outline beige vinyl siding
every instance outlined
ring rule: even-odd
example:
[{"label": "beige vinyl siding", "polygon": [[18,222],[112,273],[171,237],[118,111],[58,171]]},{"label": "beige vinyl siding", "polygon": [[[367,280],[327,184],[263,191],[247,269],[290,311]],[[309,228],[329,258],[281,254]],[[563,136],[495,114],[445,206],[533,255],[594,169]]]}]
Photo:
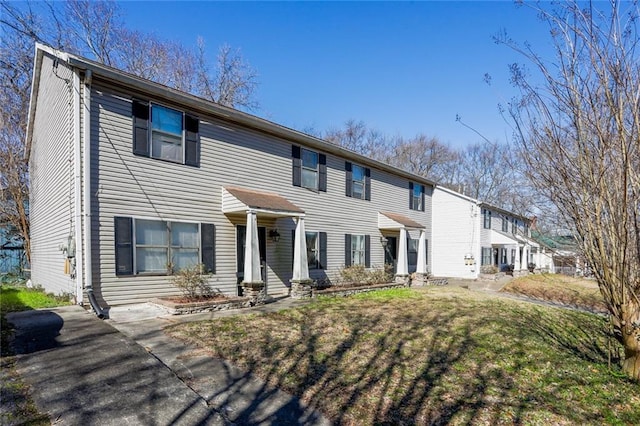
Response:
[{"label": "beige vinyl siding", "polygon": [[[425,212],[409,210],[408,180],[377,169],[371,169],[371,201],[345,197],[345,159],[327,154],[327,192],[316,192],[292,185],[292,142],[231,124],[213,117],[200,117],[201,159],[199,168],[132,155],[132,138],[131,103],[124,95],[115,95],[108,89],[95,87],[92,96],[92,139],[95,151],[92,155],[92,194],[96,194],[93,215],[98,227],[94,236],[94,259],[99,258],[97,278],[105,301],[111,305],[146,300],[152,297],[177,293],[166,276],[115,277],[113,221],[114,216],[131,216],[166,220],[207,222],[216,224],[216,273],[210,280],[211,286],[229,294],[236,293],[236,224],[245,224],[245,216],[236,214],[227,216],[222,213],[222,187],[235,186],[278,193],[304,210],[306,229],[327,233],[327,255],[329,276],[344,264],[344,234],[369,234],[371,239],[371,266],[382,266],[384,258],[377,222],[378,211],[397,212],[425,225],[431,251],[431,187],[426,187]],[[280,294],[286,291],[292,270],[292,251],[291,232],[295,226],[293,218],[267,219],[259,217],[259,226],[266,226],[267,230],[277,227],[282,239],[276,244],[267,239],[268,289],[271,294]],[[312,278],[324,278],[325,270],[311,270]],[[417,232],[412,232],[412,238],[418,238]]]},{"label": "beige vinyl siding", "polygon": [[43,58],[41,75],[33,126],[33,135],[29,165],[30,181],[31,271],[31,280],[36,285],[40,285],[48,291],[58,294],[65,293],[75,293],[75,282],[68,274],[64,274],[65,255],[59,248],[61,244],[67,244],[68,238],[73,233],[74,205],[74,184],[73,117],[70,104],[71,96],[68,84],[72,82],[72,71],[61,62],[54,71],[52,58],[45,54]]}]

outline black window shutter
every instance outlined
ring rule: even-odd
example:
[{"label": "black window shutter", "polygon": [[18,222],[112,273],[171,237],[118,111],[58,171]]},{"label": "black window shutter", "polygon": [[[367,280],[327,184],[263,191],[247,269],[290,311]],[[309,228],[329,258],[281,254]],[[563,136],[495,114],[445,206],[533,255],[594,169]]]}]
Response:
[{"label": "black window shutter", "polygon": [[301,147],[294,145],[292,147],[293,171],[293,186],[301,186]]},{"label": "black window shutter", "polygon": [[185,164],[192,166],[199,167],[200,151],[199,119],[198,118],[186,115],[185,124]]},{"label": "black window shutter", "polygon": [[327,192],[327,175],[326,154],[319,154],[319,186],[318,190],[323,192]]},{"label": "black window shutter", "polygon": [[215,224],[201,223],[201,260],[206,272],[211,273],[216,273],[215,256]]},{"label": "black window shutter", "polygon": [[369,268],[370,266],[370,235],[365,235],[365,267]]},{"label": "black window shutter", "polygon": [[149,103],[134,100],[132,103],[133,129],[133,154],[149,157],[150,153],[149,144]]},{"label": "black window shutter", "polygon": [[423,185],[421,185],[421,210],[424,211],[425,211],[425,186]]},{"label": "black window shutter", "polygon": [[346,182],[345,193],[347,197],[352,197],[352,163],[348,162],[345,162]]},{"label": "black window shutter", "polygon": [[327,233],[325,232],[320,232],[319,235],[319,251],[320,269],[327,269]]},{"label": "black window shutter", "polygon": [[128,217],[114,217],[115,247],[116,268],[115,269],[116,275],[133,275],[133,252],[132,229],[132,218]]},{"label": "black window shutter", "polygon": [[345,234],[345,266],[351,266],[352,262],[351,257],[351,234]]},{"label": "black window shutter", "polygon": [[369,168],[365,168],[365,200],[371,200],[371,172]]},{"label": "black window shutter", "polygon": [[413,182],[409,182],[409,207],[410,209],[414,209],[413,196],[413,189],[414,185]]}]

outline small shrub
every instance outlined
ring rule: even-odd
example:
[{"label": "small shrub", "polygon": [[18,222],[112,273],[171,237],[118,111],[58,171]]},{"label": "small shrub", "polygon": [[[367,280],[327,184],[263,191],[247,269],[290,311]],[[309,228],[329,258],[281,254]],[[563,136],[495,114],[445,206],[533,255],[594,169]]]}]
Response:
[{"label": "small shrub", "polygon": [[212,294],[211,288],[207,284],[207,275],[203,273],[204,265],[200,264],[197,264],[192,266],[180,269],[171,277],[172,284],[179,288],[187,299],[196,299],[209,296]]},{"label": "small shrub", "polygon": [[484,274],[494,274],[498,273],[498,268],[494,265],[485,265],[481,267],[480,272]]}]

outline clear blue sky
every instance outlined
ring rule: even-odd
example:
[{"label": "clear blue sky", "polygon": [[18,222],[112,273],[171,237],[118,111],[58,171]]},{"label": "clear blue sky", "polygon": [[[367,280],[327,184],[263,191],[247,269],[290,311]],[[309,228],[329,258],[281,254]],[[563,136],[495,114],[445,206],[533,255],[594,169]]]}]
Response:
[{"label": "clear blue sky", "polygon": [[[522,60],[507,47],[494,44],[492,36],[504,29],[516,40],[530,42],[541,49],[548,48],[549,40],[544,26],[529,8],[516,6],[512,1],[476,2],[221,2],[156,2],[120,2],[128,26],[194,45],[198,36],[203,36],[212,58],[220,44],[225,43],[241,50],[244,57],[258,72],[260,85],[256,96],[261,108],[253,113],[283,125],[300,129],[311,127],[321,130],[339,126],[350,118],[362,120],[369,126],[388,134],[410,137],[421,132],[458,148],[480,140],[479,136],[455,121],[456,115],[491,140],[506,141],[511,132],[500,115],[497,105],[515,94],[508,80],[508,64]],[[485,73],[492,75],[492,85],[488,86],[483,80]]]}]

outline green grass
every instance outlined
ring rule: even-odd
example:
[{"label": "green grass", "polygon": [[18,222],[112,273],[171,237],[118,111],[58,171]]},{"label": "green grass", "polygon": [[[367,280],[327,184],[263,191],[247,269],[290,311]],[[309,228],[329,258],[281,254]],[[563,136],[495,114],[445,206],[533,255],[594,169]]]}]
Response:
[{"label": "green grass", "polygon": [[0,411],[0,424],[13,425],[23,424],[36,425],[46,425],[51,424],[48,416],[38,411],[29,395],[29,389],[22,381],[15,368],[15,357],[9,356],[8,344],[12,329],[6,319],[6,313],[35,309],[48,308],[70,304],[68,296],[55,296],[44,293],[41,289],[31,289],[17,285],[1,285],[0,290],[0,330],[1,339],[0,344],[2,357],[0,363],[0,400],[2,400],[2,407]]},{"label": "green grass", "polygon": [[212,354],[256,373],[271,385],[288,391],[317,407],[337,424],[635,424],[640,424],[640,387],[622,377],[617,366],[608,367],[607,320],[597,315],[533,305],[508,299],[497,299],[460,289],[430,288],[425,290],[397,289],[368,293],[354,297],[320,301],[300,308],[262,315],[238,316],[209,321],[176,325],[167,330],[171,335],[202,346]]}]

